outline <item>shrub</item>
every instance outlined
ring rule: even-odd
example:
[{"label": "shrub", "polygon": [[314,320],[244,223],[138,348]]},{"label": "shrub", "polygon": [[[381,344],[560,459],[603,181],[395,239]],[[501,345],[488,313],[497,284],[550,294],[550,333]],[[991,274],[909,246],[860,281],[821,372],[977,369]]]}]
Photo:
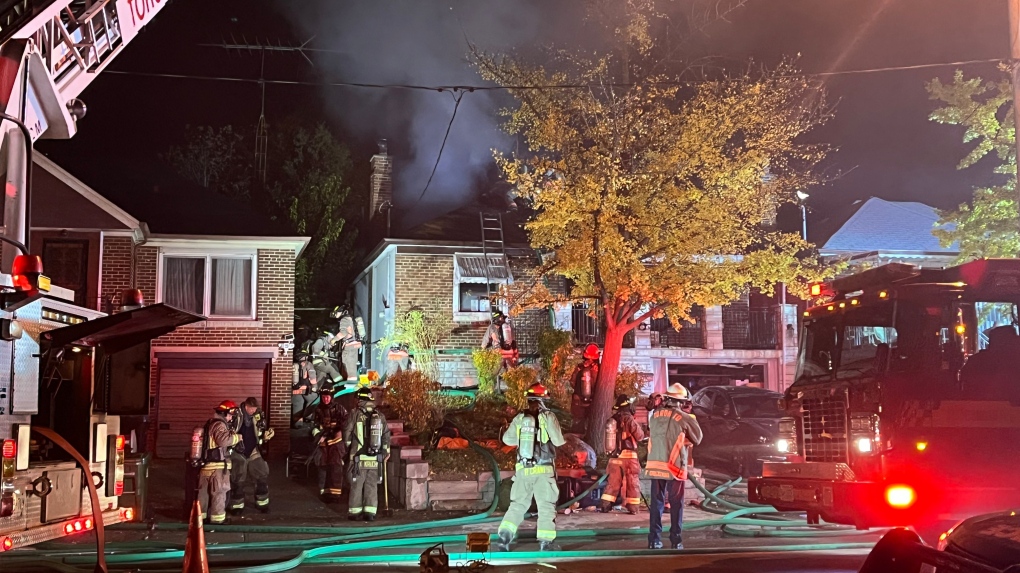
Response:
[{"label": "shrub", "polygon": [[479,395],[486,396],[490,396],[494,394],[496,389],[497,376],[502,364],[502,355],[499,350],[491,349],[477,349],[472,352],[472,361],[478,375],[479,391]]},{"label": "shrub", "polygon": [[453,325],[448,313],[439,301],[435,300],[422,306],[412,305],[404,312],[397,315],[394,320],[389,332],[377,342],[381,358],[392,346],[405,345],[414,359],[416,369],[433,378],[439,377],[436,346],[453,331]]},{"label": "shrub", "polygon": [[533,384],[538,381],[538,372],[533,368],[526,366],[518,366],[508,369],[503,375],[503,380],[506,386],[504,397],[508,405],[517,410],[520,410],[526,407],[526,391]]},{"label": "shrub", "polygon": [[570,382],[570,377],[576,366],[580,362],[580,358],[573,345],[571,332],[554,329],[546,329],[540,334],[538,343],[541,364],[544,372],[544,379],[549,389],[553,405],[562,410],[569,410],[572,390]]},{"label": "shrub", "polygon": [[515,414],[501,398],[478,396],[473,409],[457,413],[450,416],[459,428],[464,436],[477,440],[500,439],[503,431],[509,421]]},{"label": "shrub", "polygon": [[617,376],[615,383],[615,396],[626,395],[630,397],[634,397],[638,396],[642,388],[648,380],[648,376],[630,367],[623,367]]},{"label": "shrub", "polygon": [[440,388],[440,384],[417,369],[401,372],[389,378],[388,385],[389,402],[391,406],[413,433],[423,433],[439,428],[445,416],[445,400],[435,392]]}]

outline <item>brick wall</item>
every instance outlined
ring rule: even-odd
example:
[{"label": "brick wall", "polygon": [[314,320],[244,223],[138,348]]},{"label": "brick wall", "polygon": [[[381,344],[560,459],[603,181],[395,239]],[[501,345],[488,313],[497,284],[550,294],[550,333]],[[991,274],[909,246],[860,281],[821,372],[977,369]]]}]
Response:
[{"label": "brick wall", "polygon": [[[132,288],[131,279],[131,261],[133,240],[129,237],[107,237],[103,238],[100,300],[104,302],[100,309],[107,313],[113,308],[119,307],[121,295],[124,290]],[[148,302],[152,302],[154,291],[144,292]]]},{"label": "brick wall", "polygon": [[[217,326],[213,323],[199,323],[182,327],[153,341],[153,346],[166,347],[218,347],[233,349],[276,347],[283,335],[293,333],[294,285],[295,256],[293,250],[259,250],[257,261],[256,321],[250,325],[239,325],[241,321],[231,321],[228,326]],[[273,358],[268,404],[263,406],[278,437],[273,440],[274,451],[282,452],[289,447],[290,394],[292,381],[292,358],[289,354]],[[130,240],[126,239],[128,256],[124,257],[124,247],[119,240],[108,240],[104,249],[103,292],[116,292],[115,305],[119,303],[119,291],[130,287]],[[156,302],[156,276],[159,248],[143,246],[136,249],[136,287],[142,290],[147,302]],[[157,360],[153,359],[150,369],[151,392],[153,396],[158,396]],[[155,407],[150,413],[150,445],[155,441],[155,430],[158,426],[158,411]],[[224,400],[244,398],[224,396]]]},{"label": "brick wall", "polygon": [[[395,307],[399,313],[414,305],[430,305],[435,302],[452,316],[453,306],[454,256],[448,255],[397,253],[395,261]],[[551,322],[548,310],[527,310],[514,318],[517,341],[522,354],[536,353],[538,333]],[[458,350],[479,348],[489,323],[487,319],[479,322],[469,323],[454,323],[454,331],[437,346],[439,350]],[[469,356],[457,355],[440,355],[441,382],[448,385],[460,386],[473,384],[474,370]],[[536,263],[535,257],[510,257],[511,269],[517,283],[525,283],[533,276]]]}]

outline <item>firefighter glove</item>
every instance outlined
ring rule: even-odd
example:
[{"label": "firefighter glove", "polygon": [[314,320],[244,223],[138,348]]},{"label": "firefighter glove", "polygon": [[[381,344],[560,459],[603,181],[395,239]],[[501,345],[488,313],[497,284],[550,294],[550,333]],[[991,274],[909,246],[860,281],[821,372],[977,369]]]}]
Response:
[{"label": "firefighter glove", "polygon": [[268,441],[274,437],[275,433],[274,429],[270,428],[264,432],[264,440]]}]

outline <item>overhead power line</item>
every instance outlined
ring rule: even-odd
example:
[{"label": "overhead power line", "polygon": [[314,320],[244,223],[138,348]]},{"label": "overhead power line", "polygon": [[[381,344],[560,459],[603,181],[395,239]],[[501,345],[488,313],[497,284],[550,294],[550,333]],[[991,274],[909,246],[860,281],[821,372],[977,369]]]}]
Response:
[{"label": "overhead power line", "polygon": [[[475,85],[461,84],[439,85],[328,81],[319,82],[313,81],[270,79],[261,80],[248,78],[221,76],[206,76],[190,74],[105,70],[105,74],[147,77],[245,83],[323,87],[407,90],[417,91],[454,92],[525,90],[588,89],[596,84],[590,84],[504,85]],[[856,75],[948,67],[954,67],[1001,62],[1005,60],[995,58],[921,64],[833,71],[800,74],[804,77],[827,77],[845,75]],[[674,81],[644,82],[640,85],[667,85],[682,86],[708,82],[713,80],[678,80]],[[598,84],[605,87],[634,87],[637,83]]]}]

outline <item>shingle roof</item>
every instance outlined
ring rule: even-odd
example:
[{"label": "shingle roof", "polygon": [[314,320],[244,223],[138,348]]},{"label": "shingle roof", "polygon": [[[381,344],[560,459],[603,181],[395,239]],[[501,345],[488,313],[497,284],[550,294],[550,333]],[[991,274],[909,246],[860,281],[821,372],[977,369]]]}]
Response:
[{"label": "shingle roof", "polygon": [[932,232],[936,227],[939,217],[937,210],[926,204],[914,202],[892,202],[877,198],[869,198],[856,211],[826,242],[820,250],[824,252],[847,252],[858,253],[878,251],[912,251],[934,253],[953,253],[958,250],[955,245],[950,248],[943,248]]}]

